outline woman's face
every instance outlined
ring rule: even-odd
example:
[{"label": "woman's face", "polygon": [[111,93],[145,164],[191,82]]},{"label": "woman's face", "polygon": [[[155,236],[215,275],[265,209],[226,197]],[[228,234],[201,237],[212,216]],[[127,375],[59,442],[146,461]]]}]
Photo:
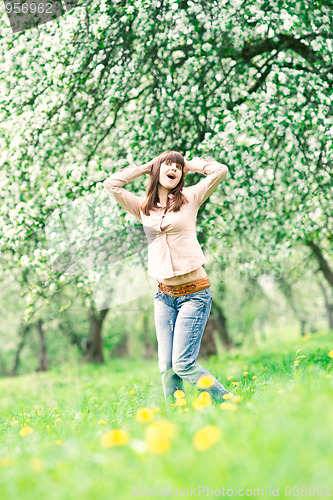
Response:
[{"label": "woman's face", "polygon": [[170,160],[165,160],[161,165],[159,177],[159,183],[164,187],[171,190],[176,187],[181,179],[182,175],[182,165],[178,163],[173,162]]}]

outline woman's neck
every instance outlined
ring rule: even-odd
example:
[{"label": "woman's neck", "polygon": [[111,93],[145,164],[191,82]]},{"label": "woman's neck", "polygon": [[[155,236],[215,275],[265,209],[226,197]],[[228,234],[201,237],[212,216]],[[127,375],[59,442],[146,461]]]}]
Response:
[{"label": "woman's neck", "polygon": [[170,190],[160,185],[158,188],[158,192],[159,200],[162,206],[166,206],[168,198],[168,193],[169,195]]}]

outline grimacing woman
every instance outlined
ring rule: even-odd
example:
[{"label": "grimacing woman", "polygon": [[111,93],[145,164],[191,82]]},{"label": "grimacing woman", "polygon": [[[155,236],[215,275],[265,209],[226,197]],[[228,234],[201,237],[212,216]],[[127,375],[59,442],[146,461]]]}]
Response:
[{"label": "grimacing woman", "polygon": [[[215,402],[222,403],[224,394],[230,394],[217,379],[203,367],[196,363],[204,330],[210,313],[212,298],[209,279],[203,267],[206,260],[196,236],[196,220],[199,207],[215,190],[228,173],[228,167],[224,164],[196,157],[190,161],[185,160],[181,154],[169,149],[147,163],[139,166],[134,163],[118,171],[105,180],[103,185],[116,201],[142,223],[148,242],[148,274],[157,279],[157,286],[154,296],[154,312],[158,349],[158,363],[167,407],[175,403],[175,391],[179,390],[184,391],[184,380],[195,386],[199,378],[204,374],[210,376],[212,384],[207,390]],[[149,174],[150,178],[145,197],[140,198],[122,187],[143,174]],[[188,187],[184,187],[184,179],[189,171],[202,173],[206,177],[196,184]]]}]

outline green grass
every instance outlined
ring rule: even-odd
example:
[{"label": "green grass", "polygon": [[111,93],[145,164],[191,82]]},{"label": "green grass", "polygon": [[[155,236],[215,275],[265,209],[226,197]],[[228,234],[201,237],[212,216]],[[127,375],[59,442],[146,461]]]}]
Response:
[{"label": "green grass", "polygon": [[[1,414],[0,419],[0,500],[45,500],[106,500],[134,498],[132,487],[144,489],[147,496],[154,496],[154,489],[169,487],[169,496],[182,496],[175,490],[193,489],[197,496],[208,497],[206,489],[200,495],[197,488],[232,489],[234,497],[239,489],[251,489],[246,496],[270,498],[269,489],[279,487],[279,496],[285,499],[284,487],[306,486],[302,496],[319,497],[321,493],[309,487],[332,487],[333,453],[333,390],[332,359],[327,355],[333,348],[333,336],[322,333],[264,348],[246,348],[224,353],[220,356],[197,361],[211,371],[233,394],[242,396],[236,411],[223,410],[215,405],[196,411],[190,404],[198,393],[186,384],[189,411],[184,412],[182,407],[169,412],[165,409],[160,379],[156,361],[130,360],[113,360],[102,366],[73,364],[60,367],[47,373],[37,373],[0,381]],[[140,422],[134,418],[139,407],[161,407],[155,414],[155,420],[166,419],[173,423],[176,431],[170,442],[170,449],[160,455],[146,449],[145,430],[152,422]],[[221,432],[221,438],[207,450],[200,451],[194,447],[193,438],[198,429],[208,425],[217,426]],[[129,434],[129,442],[123,446],[103,447],[101,441],[103,434],[113,428],[124,428]],[[18,434],[23,425],[31,426],[33,433],[24,437]]]}]

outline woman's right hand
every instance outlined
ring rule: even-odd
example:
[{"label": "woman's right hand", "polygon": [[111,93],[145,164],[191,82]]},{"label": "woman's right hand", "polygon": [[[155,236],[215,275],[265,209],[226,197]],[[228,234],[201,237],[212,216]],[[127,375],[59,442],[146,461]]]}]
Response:
[{"label": "woman's right hand", "polygon": [[154,162],[157,160],[158,156],[156,157],[155,157],[147,163],[145,165],[147,169],[147,173],[150,175],[151,174],[151,170]]}]

